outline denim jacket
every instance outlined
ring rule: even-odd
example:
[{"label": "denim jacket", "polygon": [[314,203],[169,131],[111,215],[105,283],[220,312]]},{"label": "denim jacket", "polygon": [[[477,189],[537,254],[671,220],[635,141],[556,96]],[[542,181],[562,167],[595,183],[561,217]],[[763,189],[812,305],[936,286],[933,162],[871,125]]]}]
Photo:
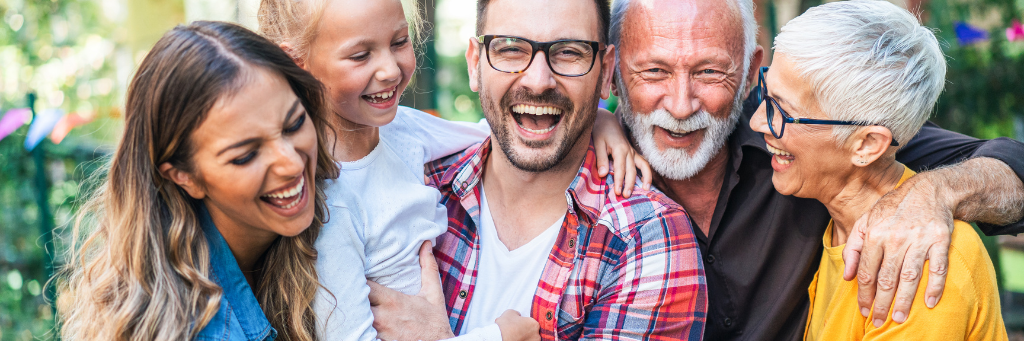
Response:
[{"label": "denim jacket", "polygon": [[205,205],[199,205],[199,218],[210,249],[211,273],[211,279],[223,289],[223,297],[216,315],[212,319],[197,335],[196,340],[239,341],[271,341],[276,338],[277,332],[270,324],[254,295],[225,240],[214,224]]}]

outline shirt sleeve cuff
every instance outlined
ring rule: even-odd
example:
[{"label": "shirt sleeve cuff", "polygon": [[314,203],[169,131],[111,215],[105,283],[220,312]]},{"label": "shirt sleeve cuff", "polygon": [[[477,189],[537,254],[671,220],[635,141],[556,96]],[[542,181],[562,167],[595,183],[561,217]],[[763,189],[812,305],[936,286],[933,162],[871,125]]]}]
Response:
[{"label": "shirt sleeve cuff", "polygon": [[[1024,181],[1024,146],[1021,142],[1005,138],[999,138],[988,141],[974,152],[972,157],[989,157],[999,160],[1009,166],[1018,177]],[[995,225],[982,223],[978,222],[978,227],[987,235],[993,236],[998,235],[1018,234],[1024,232],[1024,218],[1016,222],[1006,225]]]}]

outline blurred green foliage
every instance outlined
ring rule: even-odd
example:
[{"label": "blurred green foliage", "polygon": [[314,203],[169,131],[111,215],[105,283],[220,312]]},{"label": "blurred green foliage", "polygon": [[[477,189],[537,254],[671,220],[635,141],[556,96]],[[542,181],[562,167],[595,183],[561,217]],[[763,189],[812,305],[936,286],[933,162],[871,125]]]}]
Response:
[{"label": "blurred green foliage", "polygon": [[[47,139],[35,147],[43,153],[39,168],[23,145],[29,125],[23,126],[0,142],[0,340],[54,339],[54,313],[47,297],[47,254],[44,250],[44,232],[38,204],[42,198],[55,224],[64,225],[71,220],[75,202],[83,191],[83,179],[102,164],[99,160],[120,130],[116,107],[121,100],[122,87],[117,80],[127,80],[127,74],[115,65],[119,52],[130,68],[132,54],[118,50],[114,20],[123,8],[118,0],[0,0],[0,101],[0,112],[26,106],[28,92],[39,94],[35,109],[57,108],[94,118],[91,123],[76,128],[58,145]],[[49,189],[41,199],[35,178],[41,172]],[[59,257],[51,245],[49,254]]]},{"label": "blurred green foliage", "polygon": [[[945,128],[981,138],[989,139],[1004,136],[1015,137],[1015,127],[1024,115],[1024,41],[1009,42],[1004,30],[1015,20],[1022,20],[1021,15],[1024,11],[1024,0],[933,0],[926,3],[928,9],[925,24],[938,30],[937,35],[945,45],[948,65],[946,89],[939,99],[933,120]],[[990,41],[962,47],[957,42],[953,27],[955,21],[961,21],[990,30]]]}]

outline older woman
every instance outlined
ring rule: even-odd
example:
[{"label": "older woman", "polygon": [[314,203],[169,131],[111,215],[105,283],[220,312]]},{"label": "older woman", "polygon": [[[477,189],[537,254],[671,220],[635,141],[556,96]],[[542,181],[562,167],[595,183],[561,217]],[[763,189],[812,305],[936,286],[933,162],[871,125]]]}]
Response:
[{"label": "older woman", "polygon": [[811,303],[805,340],[887,339],[998,340],[1008,338],[1001,318],[994,267],[974,229],[968,224],[956,220],[949,252],[949,270],[941,302],[929,310],[923,297],[925,281],[920,281],[920,290],[903,325],[858,309],[856,282],[843,281],[842,251],[858,220],[879,198],[915,174],[894,159],[900,142],[908,142],[925,123],[943,86],[945,71],[944,58],[934,34],[905,10],[884,1],[846,1],[817,6],[789,22],[776,39],[772,68],[762,68],[760,82],[762,105],[750,123],[753,130],[763,133],[772,158],[774,187],[782,194],[817,199],[827,207],[833,219],[823,237],[824,250],[817,275],[808,289]]}]

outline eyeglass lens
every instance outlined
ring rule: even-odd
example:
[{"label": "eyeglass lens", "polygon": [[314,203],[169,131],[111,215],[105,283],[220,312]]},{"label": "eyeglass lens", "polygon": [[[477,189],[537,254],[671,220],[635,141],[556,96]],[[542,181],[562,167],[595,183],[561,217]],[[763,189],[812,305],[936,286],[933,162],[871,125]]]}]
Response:
[{"label": "eyeglass lens", "polygon": [[[585,42],[571,41],[553,43],[546,54],[548,63],[554,72],[563,75],[580,75],[585,74],[592,68],[595,58],[592,46]],[[528,68],[535,54],[530,42],[512,37],[496,37],[489,43],[488,50],[489,62],[495,69],[505,72],[520,72]]]}]

